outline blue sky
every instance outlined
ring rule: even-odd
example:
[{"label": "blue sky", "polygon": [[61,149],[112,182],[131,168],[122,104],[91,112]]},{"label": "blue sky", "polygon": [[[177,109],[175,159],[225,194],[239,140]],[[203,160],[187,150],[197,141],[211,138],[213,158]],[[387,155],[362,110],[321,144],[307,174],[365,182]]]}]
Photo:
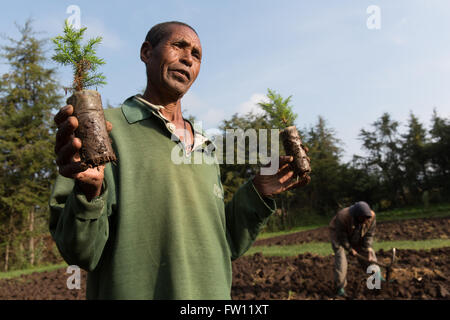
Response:
[{"label": "blue sky", "polygon": [[[19,37],[14,23],[23,24],[28,17],[34,18],[34,29],[49,38],[61,33],[64,21],[71,15],[65,11],[71,5],[77,5],[81,11],[81,25],[88,27],[88,37],[101,35],[104,39],[97,52],[108,63],[100,69],[106,75],[108,84],[100,90],[104,101],[116,105],[145,87],[144,65],[139,58],[139,48],[150,26],[163,21],[178,20],[190,24],[197,30],[203,47],[203,61],[199,77],[182,101],[182,107],[202,121],[204,129],[219,127],[219,122],[237,112],[243,113],[256,108],[254,104],[262,99],[268,87],[285,96],[292,95],[292,104],[298,116],[297,127],[302,128],[314,125],[319,115],[323,116],[338,138],[344,142],[345,160],[349,160],[353,154],[364,154],[357,136],[361,128],[367,128],[386,111],[404,125],[411,111],[428,126],[434,107],[440,116],[450,118],[450,2],[445,0],[349,1],[267,1],[263,0],[197,1],[168,0],[164,1],[52,1],[48,0],[34,1],[15,0],[6,2],[0,15],[0,31],[10,37]],[[368,29],[366,22],[372,16],[365,11],[371,4],[380,8],[380,29]],[[69,70],[60,69],[60,82],[66,86],[70,81]],[[7,72],[6,65],[0,65],[0,72]]]}]

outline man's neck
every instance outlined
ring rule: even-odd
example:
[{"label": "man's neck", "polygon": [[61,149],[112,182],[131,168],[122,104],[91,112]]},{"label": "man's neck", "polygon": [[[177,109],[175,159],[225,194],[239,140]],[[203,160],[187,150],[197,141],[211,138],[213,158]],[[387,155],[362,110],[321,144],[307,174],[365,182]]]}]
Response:
[{"label": "man's neck", "polygon": [[153,104],[162,106],[165,108],[160,109],[161,114],[170,121],[175,123],[183,121],[181,110],[181,98],[177,99],[163,99],[156,93],[151,91],[148,86],[142,97],[147,101]]}]

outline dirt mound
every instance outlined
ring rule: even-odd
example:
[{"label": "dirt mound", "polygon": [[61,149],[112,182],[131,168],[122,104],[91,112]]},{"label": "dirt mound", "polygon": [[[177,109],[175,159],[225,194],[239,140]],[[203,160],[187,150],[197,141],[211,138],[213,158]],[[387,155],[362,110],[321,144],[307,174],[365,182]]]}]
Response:
[{"label": "dirt mound", "polygon": [[[234,274],[232,295],[232,299],[332,299],[334,295],[333,278],[333,256],[324,257],[308,254],[285,258],[277,257],[265,257],[260,254],[238,259],[233,265]],[[449,299],[450,282],[446,275],[449,274],[450,248],[444,248],[427,251],[399,250],[397,255],[399,259],[391,277],[392,281],[388,283],[382,282],[380,290],[375,289],[371,290],[367,288],[367,279],[372,274],[366,274],[354,258],[349,258],[347,279],[348,283],[346,290],[349,299]],[[380,250],[377,255],[381,261],[388,262],[390,253]]]},{"label": "dirt mound", "polygon": [[[303,254],[296,257],[283,258],[279,257],[265,257],[260,254],[242,257],[233,262],[233,276],[232,299],[331,299],[334,295],[332,270],[333,262],[333,256],[323,257],[311,254]],[[388,284],[382,283],[380,290],[375,289],[369,290],[366,285],[369,275],[364,272],[354,258],[349,258],[347,293],[350,299],[450,299],[450,282],[447,276],[450,270],[450,247],[428,251],[398,250],[398,260],[391,277],[393,281]],[[0,299],[85,299],[86,273],[82,270],[81,289],[68,290],[66,283],[69,276],[64,268],[50,272],[35,273],[8,280],[0,280]],[[376,253],[380,261],[388,263],[390,253],[381,250]]]},{"label": "dirt mound", "polygon": [[[420,240],[441,238],[446,239],[450,238],[450,217],[444,218],[418,219],[412,219],[400,221],[385,221],[377,222],[377,226],[375,238],[376,241],[403,240]],[[289,245],[298,244],[316,241],[317,242],[329,242],[329,234],[328,227],[321,227],[321,228],[265,239],[255,241],[254,245]]]},{"label": "dirt mound", "polygon": [[81,273],[81,290],[74,289],[70,290],[67,287],[67,281],[71,274],[66,273],[66,269],[62,268],[54,271],[49,271],[24,275],[17,278],[0,280],[0,300],[78,300],[85,299],[85,291],[86,277],[87,273],[83,271]]}]

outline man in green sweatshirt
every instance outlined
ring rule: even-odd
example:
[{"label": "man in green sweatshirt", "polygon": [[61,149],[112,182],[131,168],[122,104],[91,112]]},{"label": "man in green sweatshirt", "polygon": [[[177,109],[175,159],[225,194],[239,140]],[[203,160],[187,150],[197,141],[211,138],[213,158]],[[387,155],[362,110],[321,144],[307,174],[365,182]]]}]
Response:
[{"label": "man in green sweatshirt", "polygon": [[120,108],[104,110],[108,128],[118,160],[114,163],[85,170],[80,164],[79,152],[82,142],[73,136],[78,124],[71,105],[63,107],[55,117],[58,128],[55,150],[60,174],[54,186],[50,200],[50,231],[66,263],[79,266],[88,271],[87,299],[230,299],[232,275],[231,261],[239,257],[249,248],[275,208],[275,202],[271,196],[307,183],[297,180],[289,164],[293,157],[281,157],[278,171],[272,175],[257,174],[240,187],[230,202],[225,207],[219,168],[212,142],[183,117],[181,111],[181,99],[196,79],[200,69],[202,50],[197,34],[190,26],[179,22],[169,22],[153,26],[141,47],[141,60],[146,64],[147,86],[144,94],[129,97]]}]

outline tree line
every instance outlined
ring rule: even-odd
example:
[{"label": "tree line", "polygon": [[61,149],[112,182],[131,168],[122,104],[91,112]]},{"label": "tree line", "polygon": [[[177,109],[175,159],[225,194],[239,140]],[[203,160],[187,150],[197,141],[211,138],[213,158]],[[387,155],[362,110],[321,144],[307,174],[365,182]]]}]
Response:
[{"label": "tree line", "polygon": [[[428,204],[449,201],[450,181],[449,153],[450,149],[450,122],[434,111],[430,128],[426,128],[413,113],[406,122],[406,133],[400,133],[400,123],[386,113],[372,123],[370,129],[361,129],[359,136],[364,151],[364,155],[354,155],[352,161],[342,162],[343,144],[336,136],[335,129],[329,127],[325,118],[319,115],[316,123],[308,128],[299,128],[300,135],[308,148],[312,166],[311,181],[307,186],[289,191],[277,197],[278,213],[270,220],[269,227],[278,229],[291,227],[302,223],[302,219],[306,214],[333,215],[338,209],[360,200],[367,201],[376,211],[409,205]],[[6,38],[7,44],[2,46],[0,57],[10,69],[0,77],[0,263],[2,271],[25,268],[47,262],[58,253],[48,251],[48,200],[53,182],[57,174],[54,152],[55,129],[52,117],[63,104],[63,86],[56,81],[56,70],[50,66],[46,51],[47,40],[37,38],[30,21],[19,27],[20,39]],[[226,128],[259,129],[283,128],[288,125],[295,125],[298,117],[290,104],[291,97],[285,98],[269,88],[267,95],[268,101],[259,103],[264,113],[235,114],[229,119],[223,120],[220,127],[225,136]],[[239,186],[257,172],[258,165],[246,164],[221,164],[221,177],[225,193],[225,201],[229,201]]]},{"label": "tree line", "polygon": [[[329,127],[324,116],[319,116],[316,123],[308,128],[298,128],[304,144],[309,148],[309,156],[311,160],[311,181],[308,185],[288,192],[277,199],[279,217],[271,220],[278,221],[278,225],[271,227],[276,228],[292,227],[301,223],[303,218],[308,215],[332,216],[340,209],[362,200],[368,202],[375,211],[419,205],[427,206],[431,203],[441,203],[450,201],[450,120],[442,117],[434,110],[431,120],[431,128],[426,128],[414,114],[410,113],[405,125],[405,130],[401,132],[400,122],[393,119],[389,113],[384,113],[367,128],[361,129],[358,138],[361,142],[363,155],[354,155],[351,161],[344,162],[342,158],[344,149],[342,141],[337,138],[335,129]],[[267,95],[269,102],[258,104],[265,112],[261,114],[251,113],[244,115],[235,114],[230,120],[224,120],[221,128],[224,132],[228,128],[281,128],[294,124],[297,117],[292,111],[290,96],[286,99],[269,88]],[[221,168],[222,179],[224,183],[225,198],[228,202],[241,183],[256,173],[257,166],[232,165],[224,164]],[[287,115],[290,120],[286,126],[280,119]]]}]

